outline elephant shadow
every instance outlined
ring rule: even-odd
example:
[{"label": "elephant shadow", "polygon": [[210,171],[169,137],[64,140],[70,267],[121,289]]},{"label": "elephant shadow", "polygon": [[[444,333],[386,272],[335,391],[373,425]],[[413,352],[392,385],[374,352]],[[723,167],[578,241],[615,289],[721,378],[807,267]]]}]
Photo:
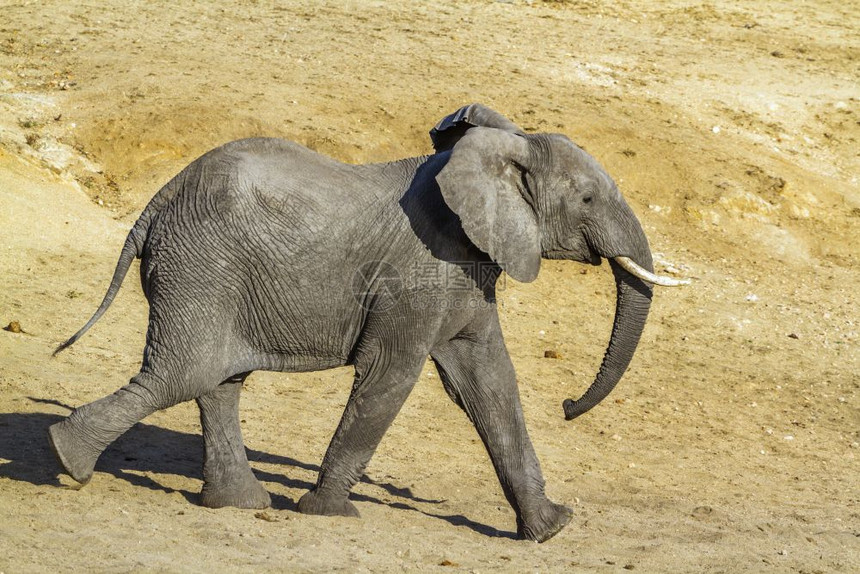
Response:
[{"label": "elephant shadow", "polygon": [[[199,494],[188,490],[176,489],[161,484],[148,475],[155,474],[172,474],[202,481],[203,441],[200,435],[182,432],[144,423],[137,423],[131,430],[123,435],[104,452],[96,466],[96,471],[108,473],[135,486],[171,493],[177,492],[193,504],[199,504]],[[62,415],[47,413],[14,413],[0,413],[0,461],[0,477],[41,486],[62,487],[59,477],[62,471],[54,456],[47,438],[48,427],[64,419]],[[390,502],[370,495],[353,493],[349,496],[353,500],[384,505],[397,509],[414,511],[492,537],[515,538],[516,534],[474,521],[462,515],[452,515],[420,509],[414,504],[431,505],[442,504],[443,500],[422,498],[413,494],[410,489],[375,480],[365,475],[360,481],[380,488],[391,496],[405,500]],[[248,459],[252,463],[276,464],[283,467],[318,472],[319,466],[284,456],[247,448]],[[307,490],[314,487],[314,483],[280,474],[253,468],[258,480],[279,484],[291,488]],[[289,497],[272,493],[272,507],[279,510],[297,511],[297,503]],[[32,402],[54,405],[73,410],[68,406],[53,400],[30,398]]]}]

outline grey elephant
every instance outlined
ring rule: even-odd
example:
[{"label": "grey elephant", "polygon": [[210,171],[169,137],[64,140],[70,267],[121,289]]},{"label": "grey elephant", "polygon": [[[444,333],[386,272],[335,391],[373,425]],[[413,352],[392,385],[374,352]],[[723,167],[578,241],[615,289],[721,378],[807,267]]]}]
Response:
[{"label": "grey elephant", "polygon": [[547,541],[571,520],[571,510],[546,498],[541,470],[525,426],[515,374],[500,328],[495,289],[502,271],[522,283],[536,279],[542,257],[597,264],[608,258],[617,284],[617,308],[611,338],[596,379],[581,399],[563,403],[569,420],[597,405],[619,381],[636,349],[649,309],[653,283],[672,284],[672,279],[654,275],[648,243],[638,221],[613,182],[595,160],[561,134],[527,134],[498,113],[474,103],[443,119],[430,133],[437,153],[383,164],[346,165],[281,139],[247,139],[226,144],[196,159],[156,194],[128,234],[106,296],[89,322],[55,352],[73,344],[108,309],[134,259],[140,258],[141,282],[151,310],[141,371],[117,392],[80,407],[49,429],[50,442],[65,471],[81,484],[90,480],[96,461],[108,445],[148,414],[194,398],[199,405],[205,448],[201,502],[208,507],[266,508],[271,499],[249,467],[240,430],[238,410],[241,384],[252,371],[314,371],[352,364],[355,374],[349,400],[323,461],[316,485],[299,499],[298,511],[309,514],[358,516],[348,496],[418,378],[429,354],[447,392],[474,424],[489,454],[506,497],[515,512],[519,537]]}]

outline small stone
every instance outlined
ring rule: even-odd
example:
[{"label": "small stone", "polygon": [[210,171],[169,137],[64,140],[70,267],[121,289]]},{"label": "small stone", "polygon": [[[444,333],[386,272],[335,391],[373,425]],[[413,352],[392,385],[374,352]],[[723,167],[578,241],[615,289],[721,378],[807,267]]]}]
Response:
[{"label": "small stone", "polygon": [[713,126],[712,131],[714,134],[718,134],[721,132],[721,128],[718,126]]},{"label": "small stone", "polygon": [[274,517],[267,513],[267,512],[262,511],[254,514],[254,517],[268,522],[277,522],[278,520]]},{"label": "small stone", "polygon": [[797,340],[801,338],[800,337],[798,334],[794,333],[789,333],[788,336],[789,338]]},{"label": "small stone", "polygon": [[443,559],[439,564],[441,566],[457,567],[459,564],[455,562],[451,561],[447,559]]},{"label": "small stone", "polygon": [[17,321],[11,321],[7,326],[2,328],[6,331],[14,333],[22,333],[23,331],[19,322]]},{"label": "small stone", "polygon": [[621,436],[617,434],[613,434],[611,437],[612,440],[617,441],[621,441],[622,439],[622,437]]},{"label": "small stone", "polygon": [[558,351],[554,350],[545,350],[544,354],[544,358],[556,359],[560,359],[563,357],[562,356]]}]

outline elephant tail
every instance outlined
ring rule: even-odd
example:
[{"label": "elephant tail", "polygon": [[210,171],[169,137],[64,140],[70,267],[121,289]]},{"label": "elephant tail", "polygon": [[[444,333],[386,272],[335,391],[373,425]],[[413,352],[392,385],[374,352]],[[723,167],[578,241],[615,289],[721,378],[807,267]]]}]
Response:
[{"label": "elephant tail", "polygon": [[177,190],[181,185],[180,174],[160,190],[153,198],[144,210],[128,234],[121,251],[114,273],[107,291],[100,305],[86,324],[71,337],[56,348],[52,354],[54,356],[73,344],[91,328],[102,316],[114,300],[134,259],[142,257],[152,219],[175,195]]}]

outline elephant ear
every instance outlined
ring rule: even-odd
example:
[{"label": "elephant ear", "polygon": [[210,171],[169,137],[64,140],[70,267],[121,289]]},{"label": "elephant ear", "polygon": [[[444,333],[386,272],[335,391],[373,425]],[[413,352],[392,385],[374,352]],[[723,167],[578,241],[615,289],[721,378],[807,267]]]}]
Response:
[{"label": "elephant ear", "polygon": [[536,214],[525,198],[528,193],[523,184],[523,172],[529,156],[528,143],[525,138],[499,129],[476,127],[464,134],[453,148],[447,163],[435,177],[446,204],[459,216],[465,233],[478,248],[485,252],[516,281],[529,282],[536,278],[540,267],[540,239]]},{"label": "elephant ear", "polygon": [[499,113],[483,105],[475,103],[461,108],[452,114],[444,118],[429,132],[434,148],[438,152],[451,150],[469,129],[475,127],[488,127],[500,129],[508,132],[523,135],[525,134],[518,126]]}]

